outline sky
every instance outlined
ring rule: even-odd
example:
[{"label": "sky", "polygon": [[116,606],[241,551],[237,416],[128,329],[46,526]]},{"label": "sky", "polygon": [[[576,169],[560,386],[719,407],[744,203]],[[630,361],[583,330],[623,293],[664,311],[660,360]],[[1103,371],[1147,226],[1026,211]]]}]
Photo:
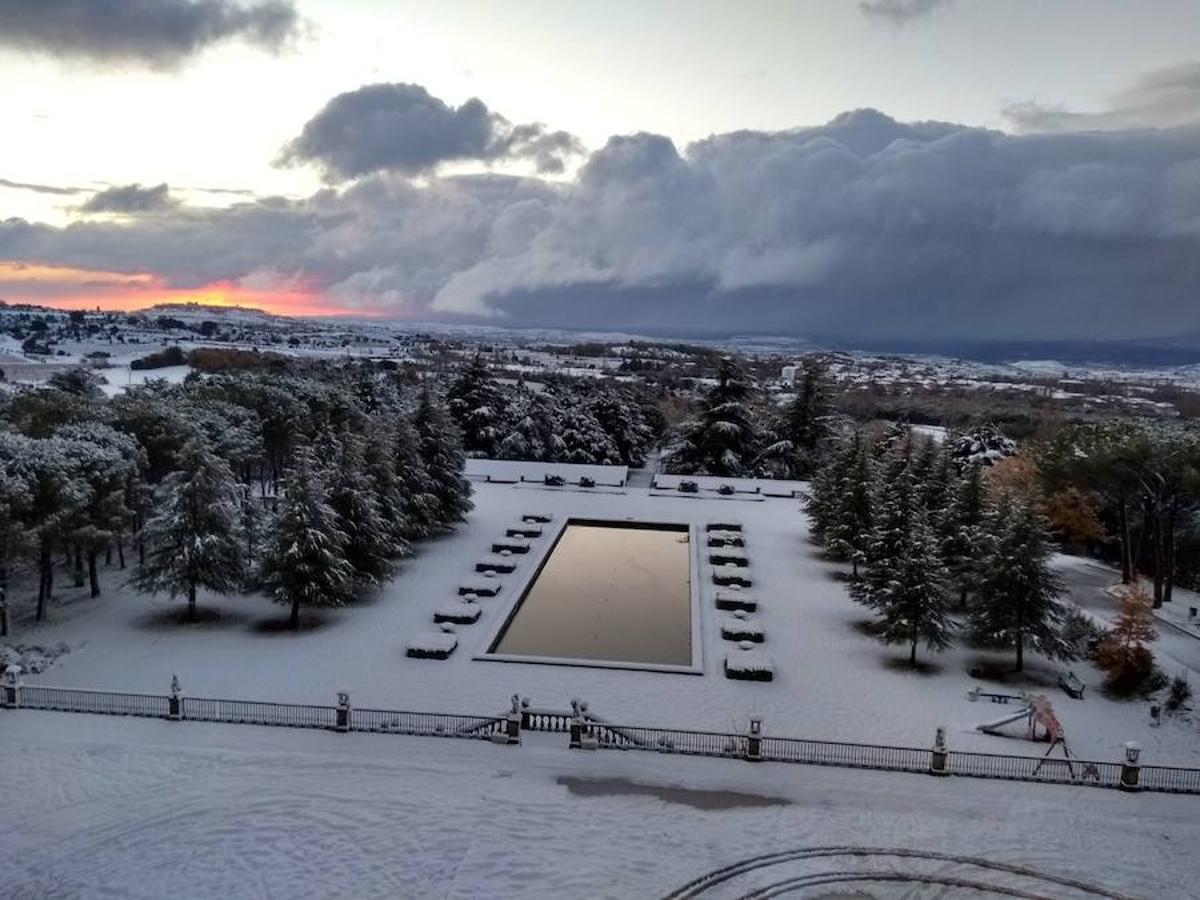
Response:
[{"label": "sky", "polygon": [[257,306],[274,312],[670,332],[751,332],[848,338],[1085,339],[1169,337],[1200,332],[1200,5],[1192,0],[745,0],[741,2],[395,2],[361,0],[0,0],[0,83],[21,89],[0,91],[0,299],[125,310],[178,300]]}]

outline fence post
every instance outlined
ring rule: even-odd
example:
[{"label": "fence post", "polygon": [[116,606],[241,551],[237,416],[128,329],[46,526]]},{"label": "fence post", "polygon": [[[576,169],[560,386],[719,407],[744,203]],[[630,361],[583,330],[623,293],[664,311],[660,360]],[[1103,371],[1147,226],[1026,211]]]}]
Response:
[{"label": "fence post", "polygon": [[21,692],[22,684],[20,676],[22,670],[20,665],[12,664],[5,669],[5,682],[3,686],[3,692],[4,706],[11,709],[19,708],[21,704]]},{"label": "fence post", "polygon": [[351,710],[349,694],[347,690],[343,689],[337,692],[337,702],[335,724],[335,730],[339,732],[348,732],[350,729],[350,714]]},{"label": "fence post", "polygon": [[1125,754],[1122,763],[1119,786],[1121,790],[1132,791],[1140,790],[1139,784],[1140,768],[1139,760],[1141,749],[1137,742],[1126,742],[1125,747]]},{"label": "fence post", "polygon": [[582,712],[583,705],[579,699],[573,698],[570,702],[572,713],[569,725],[569,748],[574,749],[578,749],[582,748],[582,739],[584,722]]},{"label": "fence post", "polygon": [[172,677],[170,692],[168,699],[168,719],[174,721],[180,721],[182,718],[182,695],[181,686],[178,673],[174,673]]},{"label": "fence post", "polygon": [[521,744],[520,735],[523,715],[519,695],[515,694],[511,698],[511,708],[506,717],[506,744]]},{"label": "fence post", "polygon": [[931,754],[930,774],[939,776],[948,775],[947,764],[947,750],[944,727],[939,726],[936,730],[934,743]]},{"label": "fence post", "polygon": [[761,745],[762,731],[762,719],[757,717],[752,717],[749,722],[744,759],[748,761],[762,761]]}]

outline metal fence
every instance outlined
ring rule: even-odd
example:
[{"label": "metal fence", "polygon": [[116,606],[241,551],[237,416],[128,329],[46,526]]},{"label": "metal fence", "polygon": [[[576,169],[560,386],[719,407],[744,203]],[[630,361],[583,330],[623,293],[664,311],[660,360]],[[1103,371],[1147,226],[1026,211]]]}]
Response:
[{"label": "metal fence", "polygon": [[936,752],[930,749],[623,725],[572,712],[524,707],[514,714],[467,715],[379,709],[99,691],[31,685],[4,686],[0,704],[31,709],[270,726],[509,741],[523,730],[571,734],[572,745],[597,748],[918,773],[927,773],[939,766],[941,775],[1115,788],[1130,787],[1131,773],[1138,788],[1149,791],[1200,794],[1200,769],[1149,765],[1131,767],[1122,763],[956,751]]}]

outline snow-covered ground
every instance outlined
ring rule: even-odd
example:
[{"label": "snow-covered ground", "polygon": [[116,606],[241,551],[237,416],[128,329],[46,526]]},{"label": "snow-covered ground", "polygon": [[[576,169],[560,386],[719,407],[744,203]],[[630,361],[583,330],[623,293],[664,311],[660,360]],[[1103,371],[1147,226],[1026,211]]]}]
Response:
[{"label": "snow-covered ground", "polygon": [[[566,750],[564,735],[536,735],[517,748],[451,740],[0,711],[0,893],[7,897],[237,898],[260,897],[658,897],[713,869],[765,853],[816,847],[840,847],[842,853],[754,869],[704,896],[731,897],[793,877],[851,872],[961,879],[1026,896],[1073,898],[1097,896],[1046,878],[1072,879],[1129,897],[1181,898],[1195,895],[1194,849],[1200,840],[1196,798],[709,759],[681,759],[650,754]],[[843,896],[938,897],[998,895],[929,883],[862,882],[842,885]],[[940,860],[847,854],[849,848],[895,848],[946,855]],[[1036,877],[997,870],[1005,864],[1033,869]]]},{"label": "snow-covered ground", "polygon": [[[535,705],[563,708],[573,696],[585,698],[595,713],[621,723],[743,731],[752,715],[763,717],[768,734],[929,747],[937,726],[946,726],[951,748],[1040,755],[1045,745],[979,734],[974,726],[995,717],[997,707],[968,701],[970,664],[1001,658],[962,647],[940,655],[920,654],[930,666],[916,673],[905,668],[906,648],[886,648],[861,632],[868,615],[848,599],[837,567],[822,560],[808,539],[806,518],[792,499],[658,495],[636,488],[595,492],[537,486],[475,483],[476,510],[456,533],[420,545],[394,580],[356,607],[320,613],[321,626],[296,635],[278,630],[286,612],[260,596],[201,597],[201,605],[220,612],[219,620],[183,627],[170,619],[179,606],[163,598],[146,598],[120,586],[121,572],[104,570],[104,597],[91,601],[83,590],[65,589],[50,607],[49,622],[37,627],[20,620],[11,643],[53,647],[65,641],[71,649],[31,682],[102,689],[165,692],[176,671],[190,695],[332,703],[336,689],[346,687],[357,705],[486,714],[502,712],[514,692],[530,697]],[[483,599],[480,622],[458,627],[459,647],[446,662],[405,658],[406,643],[433,628],[432,613],[452,599],[479,559],[520,515],[533,512],[602,519],[695,522],[735,518],[744,523],[753,587],[776,679],[768,684],[728,680],[721,669],[732,644],[721,639],[713,585],[702,586],[703,676],[474,660],[496,623],[515,604],[522,579],[545,552],[552,528],[521,558],[515,575],[502,576],[499,596]],[[1140,741],[1145,763],[1200,765],[1200,742],[1194,722],[1171,719],[1151,729],[1146,703],[1109,701],[1097,689],[1101,675],[1087,663],[1071,666],[1091,686],[1084,701],[1072,700],[1055,686],[1054,667],[1034,659],[1029,679],[1002,688],[1043,690],[1050,696],[1076,756],[1117,761],[1127,740]]]}]

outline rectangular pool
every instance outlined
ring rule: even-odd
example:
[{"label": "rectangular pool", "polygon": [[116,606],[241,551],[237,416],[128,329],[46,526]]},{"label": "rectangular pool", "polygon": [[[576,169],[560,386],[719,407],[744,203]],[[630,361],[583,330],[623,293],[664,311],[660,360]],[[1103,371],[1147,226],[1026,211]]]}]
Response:
[{"label": "rectangular pool", "polygon": [[503,657],[547,657],[555,659],[686,667],[693,663],[690,531],[686,525],[644,524],[569,520],[489,651]]}]

